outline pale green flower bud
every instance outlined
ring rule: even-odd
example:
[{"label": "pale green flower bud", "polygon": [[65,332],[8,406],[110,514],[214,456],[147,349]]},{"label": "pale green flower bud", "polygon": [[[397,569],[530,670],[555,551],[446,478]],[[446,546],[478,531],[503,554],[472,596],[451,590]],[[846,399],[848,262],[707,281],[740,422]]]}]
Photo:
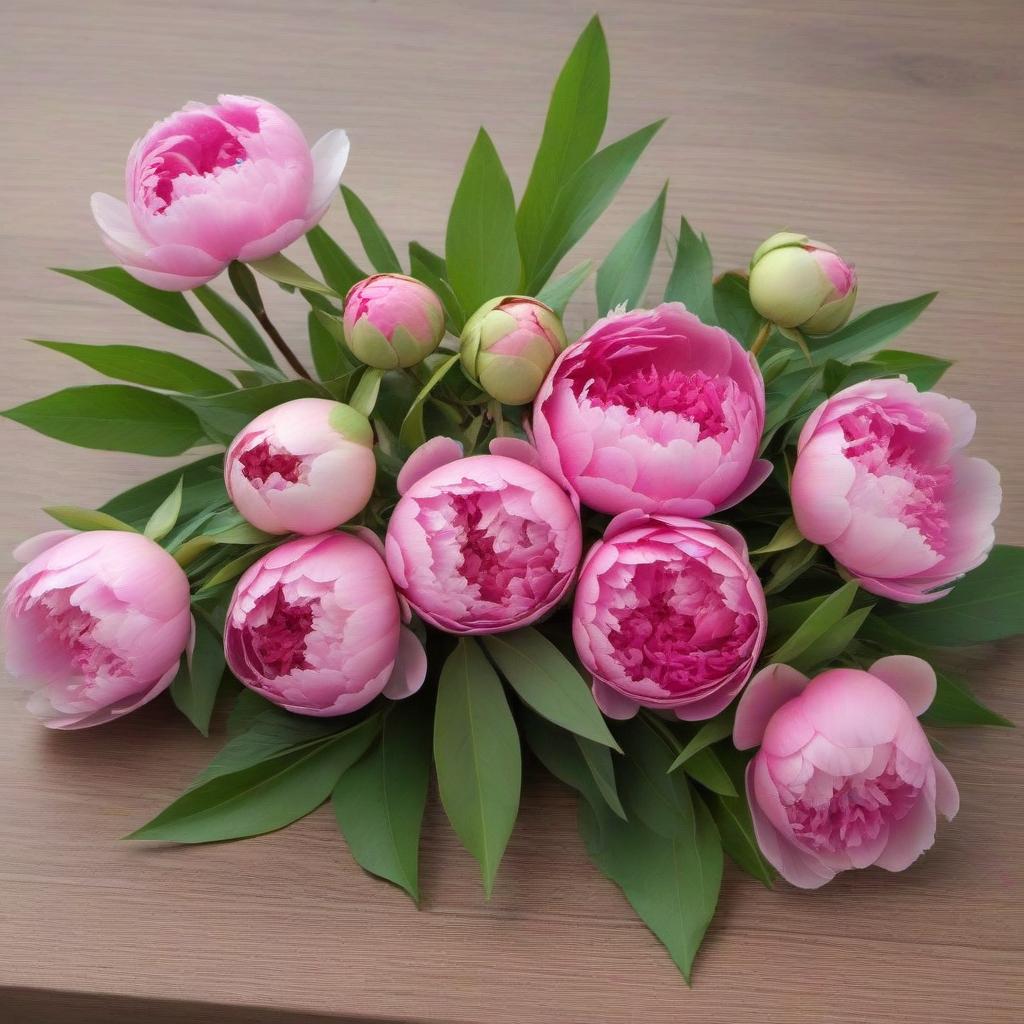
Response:
[{"label": "pale green flower bud", "polygon": [[503,296],[492,300],[476,311],[467,322],[461,336],[460,349],[463,370],[488,394],[506,405],[522,405],[532,401],[555,360],[566,345],[566,337],[559,317],[551,308],[533,297]]},{"label": "pale green flower bud", "polygon": [[806,335],[827,335],[842,326],[850,316],[856,299],[857,279],[853,265],[847,263],[831,248],[806,236],[788,232],[781,232],[769,238],[757,250],[751,260],[749,282],[751,303],[761,316],[782,328],[795,329]]}]

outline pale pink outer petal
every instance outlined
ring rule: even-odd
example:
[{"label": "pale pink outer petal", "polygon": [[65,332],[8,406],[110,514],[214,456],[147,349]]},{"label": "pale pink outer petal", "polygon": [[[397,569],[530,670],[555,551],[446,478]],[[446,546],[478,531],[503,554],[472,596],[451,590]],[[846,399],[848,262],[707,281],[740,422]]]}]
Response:
[{"label": "pale pink outer petal", "polygon": [[936,821],[934,796],[923,789],[911,809],[902,819],[890,823],[887,845],[874,862],[876,866],[892,872],[898,872],[906,869],[934,844]]},{"label": "pale pink outer petal", "polygon": [[716,506],[716,511],[721,511],[732,507],[749,497],[766,481],[773,471],[773,465],[770,461],[762,459],[755,459],[747,475],[734,492]]},{"label": "pale pink outer petal", "polygon": [[292,219],[275,228],[272,232],[260,238],[247,242],[240,247],[237,259],[243,262],[252,262],[266,259],[281,252],[305,233],[310,225],[302,219]]},{"label": "pale pink outer petal", "polygon": [[399,644],[394,669],[382,692],[384,696],[392,700],[399,700],[412,695],[420,689],[425,681],[428,664],[425,650],[416,635],[409,629],[403,626],[399,634]]},{"label": "pale pink outer petal", "polygon": [[596,678],[592,679],[592,691],[596,703],[604,715],[615,720],[625,720],[633,718],[640,709],[640,704],[608,686]]},{"label": "pale pink outer petal", "polygon": [[26,564],[55,545],[75,535],[76,531],[68,529],[60,529],[58,530],[46,531],[24,541],[13,549],[12,556],[19,563]]},{"label": "pale pink outer petal", "polygon": [[806,675],[787,665],[781,664],[771,664],[760,670],[748,683],[737,704],[733,732],[733,744],[740,750],[750,749],[760,744],[767,724],[778,709],[803,692],[810,680]]},{"label": "pale pink outer petal", "polygon": [[350,142],[346,132],[341,129],[334,129],[323,136],[312,146],[311,153],[313,164],[313,184],[307,212],[306,229],[307,231],[319,220],[330,204],[337,189],[350,152]]},{"label": "pale pink outer petal", "polygon": [[431,472],[463,457],[463,447],[457,440],[444,436],[435,436],[421,445],[409,456],[398,475],[396,483],[399,494],[403,495],[419,480]]},{"label": "pale pink outer petal", "polygon": [[915,716],[921,715],[931,704],[935,697],[937,684],[935,671],[925,660],[909,655],[893,655],[879,659],[871,665],[868,671],[894,689],[905,701]]},{"label": "pale pink outer petal", "polygon": [[800,888],[809,889],[819,888],[833,879],[836,873],[812,854],[801,850],[785,835],[780,834],[759,801],[758,788],[755,784],[755,774],[762,759],[759,754],[748,764],[745,777],[747,796],[756,838],[762,853],[787,881]]},{"label": "pale pink outer petal", "polygon": [[523,439],[512,437],[496,437],[489,443],[489,450],[492,455],[500,456],[517,460],[537,469],[542,469],[539,455],[535,447]]},{"label": "pale pink outer petal", "polygon": [[366,543],[370,546],[380,555],[382,559],[385,557],[385,548],[382,539],[372,530],[364,526],[359,525],[355,526],[347,526],[346,530]]},{"label": "pale pink outer petal", "polygon": [[958,812],[960,803],[959,793],[957,785],[946,767],[938,758],[933,758],[936,788],[936,809],[948,820],[952,820]]}]

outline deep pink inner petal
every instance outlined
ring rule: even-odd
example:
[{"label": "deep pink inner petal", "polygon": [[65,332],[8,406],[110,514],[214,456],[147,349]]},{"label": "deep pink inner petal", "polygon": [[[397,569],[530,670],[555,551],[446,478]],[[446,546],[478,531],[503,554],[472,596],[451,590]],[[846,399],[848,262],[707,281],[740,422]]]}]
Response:
[{"label": "deep pink inner petal", "polygon": [[817,852],[838,853],[865,845],[874,840],[891,824],[905,817],[920,797],[922,789],[901,775],[896,767],[896,756],[893,752],[883,770],[873,777],[859,775],[843,778],[816,769],[805,784],[780,788],[780,796],[794,836],[800,843]]},{"label": "deep pink inner petal", "polygon": [[298,482],[304,462],[302,458],[272,445],[265,440],[240,454],[239,459],[244,477],[255,484],[265,484],[276,474],[282,481],[290,483]]},{"label": "deep pink inner petal", "polygon": [[951,481],[951,468],[941,460],[944,454],[929,431],[927,413],[917,407],[885,407],[873,402],[866,403],[839,419],[845,440],[844,453],[856,469],[857,476],[849,497],[852,505],[884,517],[894,517],[910,528],[918,530],[932,551],[944,553],[949,534],[949,522],[944,499]]},{"label": "deep pink inner petal", "polygon": [[280,589],[276,588],[265,600],[270,606],[266,620],[251,628],[249,641],[253,652],[258,660],[261,674],[270,680],[288,674],[295,670],[309,667],[306,655],[307,638],[313,629],[314,620],[319,610],[319,600],[314,599],[303,601],[289,602]]}]

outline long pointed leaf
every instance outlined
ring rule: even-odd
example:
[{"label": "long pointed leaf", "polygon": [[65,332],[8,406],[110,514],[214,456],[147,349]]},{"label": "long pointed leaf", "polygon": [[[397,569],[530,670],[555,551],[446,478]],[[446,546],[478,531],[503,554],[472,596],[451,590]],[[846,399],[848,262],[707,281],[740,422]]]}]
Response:
[{"label": "long pointed leaf", "polygon": [[347,186],[341,185],[341,191],[347,210],[359,236],[366,254],[376,271],[380,273],[402,273],[402,267],[394,250],[381,228],[363,201]]},{"label": "long pointed leaf", "polygon": [[661,236],[668,186],[667,182],[652,206],[634,222],[615,245],[598,270],[596,281],[598,313],[604,315],[611,309],[623,303],[630,309],[641,305],[648,283]]}]

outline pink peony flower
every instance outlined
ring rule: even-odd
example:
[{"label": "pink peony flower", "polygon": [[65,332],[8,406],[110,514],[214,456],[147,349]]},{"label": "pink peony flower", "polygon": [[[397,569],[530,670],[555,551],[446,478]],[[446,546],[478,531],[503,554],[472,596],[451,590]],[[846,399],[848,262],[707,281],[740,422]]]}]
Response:
[{"label": "pink peony flower", "polygon": [[402,625],[400,603],[384,563],[378,538],[364,529],[358,538],[346,533],[329,533],[286,542],[253,564],[240,579],[229,606],[225,626],[225,653],[230,668],[246,686],[289,711],[312,716],[338,716],[363,707],[381,693],[395,700],[411,694],[421,686],[426,674],[426,655],[414,634]]},{"label": "pink peony flower", "polygon": [[284,111],[258,98],[224,95],[212,106],[193,102],[156,125],[131,148],[126,167],[126,203],[100,192],[92,196],[92,211],[107,245],[134,278],[157,288],[178,292],[194,288],[216,277],[232,260],[257,261],[280,252],[316,224],[328,208],[348,157],[349,138],[341,129],[329,132],[310,149],[300,129]]},{"label": "pink peony flower", "polygon": [[830,669],[811,680],[786,665],[770,665],[753,677],[737,707],[733,737],[738,749],[762,747],[746,769],[747,792],[757,839],[764,855],[789,882],[803,888],[818,888],[842,871],[876,865],[890,871],[904,870],[934,843],[937,811],[950,820],[958,813],[959,795],[953,779],[934,753],[917,719],[935,697],[935,672],[922,659],[900,655],[881,658],[868,670]]},{"label": "pink peony flower", "polygon": [[814,410],[800,434],[791,490],[795,519],[803,536],[826,547],[839,564],[869,592],[900,601],[918,603],[932,601],[948,593],[949,584],[984,561],[994,542],[993,524],[1002,503],[998,472],[989,462],[962,454],[975,429],[975,413],[966,403],[932,392],[921,393],[904,379],[863,381],[838,393]]},{"label": "pink peony flower", "polygon": [[679,719],[694,721],[713,717],[732,701],[749,678],[764,642],[767,620],[764,595],[740,534],[727,526],[669,516],[649,516],[634,511],[613,519],[603,538],[589,552],[581,568],[573,615],[573,639],[582,664],[592,673],[595,700],[608,717],[629,718],[642,706],[673,711]]},{"label": "pink peony flower", "polygon": [[726,331],[705,325],[679,303],[666,303],[655,308],[611,315],[599,321],[557,360],[536,398],[532,427],[544,469],[573,488],[584,505],[612,515],[633,509],[699,518],[737,503],[758,487],[771,470],[770,463],[756,459],[764,422],[764,386],[755,360]]},{"label": "pink peony flower", "polygon": [[50,531],[16,548],[15,557],[27,562],[6,588],[3,613],[9,673],[33,687],[27,708],[50,728],[77,729],[109,722],[150,701],[170,685],[189,640],[191,624],[189,586],[186,575],[171,556],[157,544],[138,533],[111,531],[86,532]]},{"label": "pink peony flower", "polygon": [[420,616],[441,630],[463,634],[490,634],[514,629],[530,624],[552,608],[567,594],[583,547],[579,514],[568,495],[544,473],[518,458],[533,452],[525,442],[497,442],[494,450],[506,453],[460,458],[462,447],[448,438],[434,438],[413,454],[398,481],[403,496],[391,516],[386,539],[387,563],[396,584]]},{"label": "pink peony flower", "polygon": [[337,527],[362,511],[372,494],[376,473],[372,430],[366,417],[344,404],[324,399],[308,398],[291,401],[262,413],[239,433],[227,451],[224,467],[226,489],[237,509],[251,524],[269,533],[317,534]]},{"label": "pink peony flower", "polygon": [[361,362],[380,369],[392,369],[417,365],[437,348],[445,334],[445,313],[440,300],[430,288],[416,279],[400,274],[376,274],[358,282],[349,290],[344,303],[343,328],[348,347]]}]

